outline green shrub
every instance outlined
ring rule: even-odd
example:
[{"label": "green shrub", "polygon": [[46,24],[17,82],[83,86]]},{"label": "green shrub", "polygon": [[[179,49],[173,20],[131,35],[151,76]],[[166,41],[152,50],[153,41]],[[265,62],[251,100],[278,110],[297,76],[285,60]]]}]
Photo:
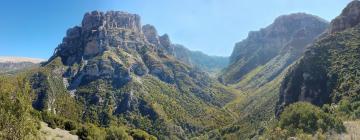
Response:
[{"label": "green shrub", "polygon": [[130,132],[131,136],[135,139],[133,140],[157,140],[157,138],[151,135],[150,135],[144,131],[140,130],[133,130]]},{"label": "green shrub", "polygon": [[74,130],[78,127],[77,126],[75,122],[73,121],[68,121],[70,120],[66,121],[65,121],[64,125],[64,129],[69,131]]},{"label": "green shrub", "polygon": [[106,132],[107,136],[106,137],[107,140],[132,140],[132,137],[127,134],[124,128],[120,127],[116,127],[112,126],[108,128],[107,127]]},{"label": "green shrub", "polygon": [[309,103],[301,102],[290,105],[290,106],[287,107],[281,115],[280,118],[279,125],[281,128],[289,130],[290,134],[294,135],[298,132],[302,132],[310,134],[314,134],[319,130],[326,132],[333,130],[339,133],[345,131],[345,128],[341,120],[334,117],[333,115],[326,113],[318,107],[315,106]]},{"label": "green shrub", "polygon": [[77,130],[76,135],[78,135],[80,139],[87,140],[104,140],[106,135],[105,131],[103,129],[96,126],[92,124],[88,124],[84,126]]},{"label": "green shrub", "polygon": [[39,128],[39,123],[35,117],[31,116],[31,112],[33,112],[31,105],[31,100],[32,92],[28,81],[21,75],[14,77],[0,77],[0,139],[18,140],[35,138],[38,132],[37,128]]}]

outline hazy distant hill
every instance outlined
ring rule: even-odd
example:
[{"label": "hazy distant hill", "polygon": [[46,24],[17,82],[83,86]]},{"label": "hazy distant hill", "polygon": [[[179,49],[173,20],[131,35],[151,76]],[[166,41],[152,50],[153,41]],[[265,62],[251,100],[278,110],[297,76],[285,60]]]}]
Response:
[{"label": "hazy distant hill", "polygon": [[183,62],[193,67],[199,68],[201,70],[208,72],[208,73],[213,75],[218,73],[219,72],[228,65],[228,57],[213,56],[205,54],[199,51],[192,51],[185,47],[185,46],[178,44],[173,44],[170,39],[168,35],[166,34],[159,36],[155,27],[151,25],[147,24],[148,25],[144,25],[142,29],[145,36],[148,42],[157,46],[160,48],[164,49],[167,54],[174,56],[174,57]]},{"label": "hazy distant hill", "polygon": [[228,65],[229,58],[227,57],[215,56],[211,56],[203,53],[199,51],[192,51],[183,46],[178,44],[174,44],[173,47],[174,48],[173,55],[178,59],[190,65],[201,69],[211,74],[216,74],[218,73],[224,68]]},{"label": "hazy distant hill", "polygon": [[21,57],[6,57],[0,56],[0,73],[4,73],[14,71],[22,70],[27,68],[39,66],[39,63],[45,61],[42,59],[33,58]]}]

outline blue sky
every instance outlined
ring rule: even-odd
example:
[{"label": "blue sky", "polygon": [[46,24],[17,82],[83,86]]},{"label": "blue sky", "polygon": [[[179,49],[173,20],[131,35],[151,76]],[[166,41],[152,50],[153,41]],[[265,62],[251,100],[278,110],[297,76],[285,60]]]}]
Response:
[{"label": "blue sky", "polygon": [[142,17],[142,24],[151,24],[155,26],[160,34],[168,33],[173,43],[183,44],[192,50],[198,50],[213,55],[226,56],[230,55],[235,43],[246,38],[249,31],[257,30],[272,23],[275,18],[281,15],[297,12],[305,12],[319,16],[329,21],[338,15],[350,0],[2,0],[0,7],[0,48],[0,56],[21,56],[41,58],[47,58],[51,56],[55,47],[60,43],[68,28],[76,25],[80,25],[84,13],[89,11],[96,10],[106,11],[111,10],[116,10],[125,11],[138,14]]}]

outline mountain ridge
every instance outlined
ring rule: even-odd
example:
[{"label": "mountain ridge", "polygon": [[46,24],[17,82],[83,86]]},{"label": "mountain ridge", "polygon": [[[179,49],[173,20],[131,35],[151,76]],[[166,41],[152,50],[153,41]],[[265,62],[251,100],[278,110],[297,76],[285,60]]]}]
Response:
[{"label": "mountain ridge", "polygon": [[36,58],[25,57],[11,56],[0,56],[0,63],[16,63],[23,62],[38,63],[46,61],[44,59]]},{"label": "mountain ridge", "polygon": [[[269,71],[264,73],[269,73],[268,76],[262,77],[266,79],[271,80],[295,60],[300,57],[305,50],[307,45],[311,43],[315,38],[325,31],[328,25],[328,22],[316,16],[303,13],[296,13],[282,16],[275,19],[273,23],[266,27],[255,32],[253,31],[249,33],[248,38],[236,44],[230,58],[230,65],[222,72],[223,74],[219,78],[222,83],[230,84],[234,84],[242,80],[244,76],[252,70],[260,66],[265,65],[271,61],[275,61],[268,66]],[[271,69],[272,65],[281,65],[278,70]]]},{"label": "mountain ridge", "polygon": [[[106,126],[116,122],[132,127],[141,129],[161,139],[185,139],[204,131],[231,123],[232,119],[222,107],[235,95],[231,90],[212,79],[208,74],[181,61],[171,55],[167,47],[171,43],[167,35],[158,37],[155,28],[149,25],[141,26],[140,19],[138,15],[115,11],[105,12],[94,11],[84,15],[82,26],[77,26],[69,29],[61,44],[57,47],[53,56],[36,72],[29,78],[37,95],[33,104],[34,108],[41,111],[49,111],[64,117],[72,116],[83,122],[88,122],[102,126]],[[69,98],[69,106],[59,108],[60,98]],[[67,107],[83,112],[78,115],[75,110],[70,115],[62,109]]]},{"label": "mountain ridge", "polygon": [[[352,1],[343,11],[340,15],[331,22],[330,30],[311,46],[302,59],[295,65],[291,69],[285,78],[281,86],[279,100],[276,111],[278,116],[280,114],[284,107],[292,103],[300,101],[306,101],[318,106],[322,106],[325,104],[336,104],[350,96],[357,96],[353,94],[360,92],[356,88],[356,84],[351,84],[351,82],[356,82],[358,80],[356,68],[359,59],[356,51],[358,50],[357,43],[358,42],[360,17],[358,16],[352,16],[360,14],[360,1]],[[350,102],[356,102],[357,97],[353,97]],[[345,80],[348,77],[352,77],[351,79]]]}]

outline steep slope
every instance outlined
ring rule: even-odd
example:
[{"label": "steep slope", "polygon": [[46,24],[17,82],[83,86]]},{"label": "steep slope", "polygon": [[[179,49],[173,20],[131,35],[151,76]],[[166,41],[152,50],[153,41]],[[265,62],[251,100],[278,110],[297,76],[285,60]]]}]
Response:
[{"label": "steep slope", "polygon": [[359,74],[360,66],[360,50],[359,46],[360,30],[359,24],[360,20],[360,1],[353,1],[342,11],[341,15],[332,21],[329,31],[325,35],[310,47],[302,59],[293,66],[282,83],[280,93],[280,99],[277,108],[277,114],[279,115],[285,106],[298,101],[306,101],[319,106],[326,104],[338,103],[341,100],[349,100],[351,104],[352,112],[360,109],[355,104],[360,100],[359,95],[360,91],[359,89],[360,79]]},{"label": "steep slope", "polygon": [[242,139],[252,138],[256,139],[263,133],[265,129],[273,124],[275,120],[274,116],[276,104],[278,100],[279,91],[282,80],[289,66],[299,59],[309,44],[325,31],[328,25],[327,22],[315,16],[301,13],[279,16],[269,27],[256,32],[251,32],[248,38],[235,46],[231,59],[230,66],[225,69],[219,79],[231,87],[238,89],[241,95],[236,99],[226,105],[225,108],[235,113],[239,116],[236,122],[226,128],[219,129],[222,138],[229,139],[234,137]]},{"label": "steep slope", "polygon": [[116,124],[124,124],[130,127],[142,129],[156,136],[160,139],[186,139],[201,132],[227,125],[233,121],[229,115],[222,107],[234,97],[233,93],[225,87],[213,80],[205,73],[178,60],[169,53],[169,38],[164,36],[157,37],[157,33],[148,25],[142,27],[140,23],[140,16],[123,12],[110,11],[105,13],[94,11],[85,15],[81,25],[69,29],[63,41],[56,49],[55,53],[31,78],[32,86],[38,95],[33,103],[35,109],[46,111],[71,119],[95,124],[99,126],[106,127]]},{"label": "steep slope", "polygon": [[174,44],[173,47],[174,48],[173,55],[178,59],[192,66],[200,69],[209,73],[210,74],[215,75],[217,74],[224,68],[228,65],[228,57],[214,56],[210,56],[199,51],[192,51],[188,49],[183,46],[178,44]]},{"label": "steep slope", "polygon": [[39,63],[45,60],[39,59],[30,58],[20,57],[0,57],[0,73],[4,73],[16,71],[22,70],[28,68],[39,66]]},{"label": "steep slope", "polygon": [[258,74],[253,76],[257,79],[254,83],[250,82],[250,86],[256,84],[260,86],[265,83],[270,81],[279,75],[286,67],[299,58],[304,51],[307,45],[309,44],[327,28],[328,24],[326,21],[315,16],[302,13],[297,13],[295,14],[285,15],[277,18],[272,24],[265,28],[255,32],[250,32],[248,38],[236,44],[236,45],[230,58],[230,65],[222,73],[224,74],[219,78],[223,83],[230,84],[235,84],[244,79],[244,76],[255,69],[259,69]]},{"label": "steep slope", "polygon": [[193,67],[199,68],[199,69],[207,72],[211,74],[217,74],[221,69],[225,68],[228,64],[228,57],[210,56],[205,54],[199,51],[192,51],[183,46],[179,44],[173,44],[170,39],[168,35],[166,34],[159,36],[155,27],[151,25],[147,24],[148,25],[144,25],[142,29],[146,38],[148,42],[165,50],[168,54],[173,56],[177,59]]}]

